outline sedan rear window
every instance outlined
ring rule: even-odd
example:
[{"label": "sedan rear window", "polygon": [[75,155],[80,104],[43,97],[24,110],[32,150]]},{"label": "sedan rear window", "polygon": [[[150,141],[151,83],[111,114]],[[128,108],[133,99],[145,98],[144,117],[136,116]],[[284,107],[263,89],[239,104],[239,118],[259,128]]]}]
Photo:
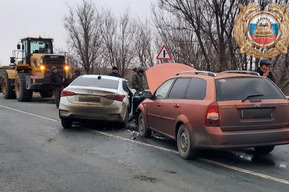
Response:
[{"label": "sedan rear window", "polygon": [[71,85],[78,86],[98,87],[103,88],[114,89],[118,89],[119,82],[116,80],[107,79],[101,78],[102,79],[93,78],[89,78],[85,77],[84,79],[83,77],[75,80]]},{"label": "sedan rear window", "polygon": [[243,100],[243,101],[247,99],[284,99],[283,95],[275,85],[267,79],[261,78],[251,78],[245,77],[247,78],[231,78],[219,79],[215,80],[216,86],[217,101],[234,100]]}]

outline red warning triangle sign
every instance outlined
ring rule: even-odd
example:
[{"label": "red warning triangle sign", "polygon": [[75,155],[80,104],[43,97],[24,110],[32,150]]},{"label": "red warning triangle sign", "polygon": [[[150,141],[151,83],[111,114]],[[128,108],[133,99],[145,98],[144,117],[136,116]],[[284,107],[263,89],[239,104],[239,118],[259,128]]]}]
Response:
[{"label": "red warning triangle sign", "polygon": [[165,45],[164,44],[158,55],[156,59],[165,60],[171,60],[172,59],[170,54],[167,49]]}]

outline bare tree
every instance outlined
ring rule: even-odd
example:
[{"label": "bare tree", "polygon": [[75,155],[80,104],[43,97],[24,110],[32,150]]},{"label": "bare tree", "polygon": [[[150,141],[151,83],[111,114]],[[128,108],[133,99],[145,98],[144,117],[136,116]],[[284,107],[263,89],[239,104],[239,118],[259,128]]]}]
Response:
[{"label": "bare tree", "polygon": [[[203,69],[218,71],[225,70],[231,68],[237,68],[236,50],[236,45],[232,39],[233,22],[238,9],[237,5],[235,0],[208,0],[204,1],[192,0],[159,0],[159,9],[165,11],[174,17],[174,23],[176,23],[180,26],[173,25],[169,23],[169,27],[173,29],[175,34],[182,38],[185,43],[190,47],[198,48],[202,54],[202,59],[205,63],[201,65]],[[161,21],[163,18],[156,17],[155,21]],[[188,34],[190,38],[185,38],[184,31]],[[168,26],[164,24],[160,26],[163,28]],[[174,46],[178,46],[179,40],[178,43],[174,43]],[[161,29],[162,32],[165,29]]]},{"label": "bare tree", "polygon": [[120,69],[121,70],[121,74],[123,77],[125,73],[128,68],[132,62],[136,54],[134,47],[134,44],[136,40],[136,24],[130,20],[128,13],[125,13],[120,19],[119,29],[119,33],[118,44],[119,49],[117,61],[117,65]]},{"label": "bare tree", "polygon": [[138,23],[137,28],[136,34],[135,49],[137,57],[135,59],[137,64],[138,64],[145,69],[146,69],[154,65],[153,48],[153,42],[152,31],[148,21],[146,19],[145,23],[143,23],[139,20],[136,22]]},{"label": "bare tree", "polygon": [[[203,1],[193,0],[159,0],[158,10],[154,12],[154,23],[162,40],[170,46],[174,53],[174,59],[188,64],[191,61],[180,53],[189,53],[194,61],[198,61],[194,65],[199,69],[203,69],[215,71],[221,71],[229,69],[237,69],[252,70],[258,67],[259,60],[247,55],[240,54],[239,49],[234,39],[233,29],[234,21],[239,10],[238,5],[239,3],[245,6],[251,3],[258,3],[260,6],[260,10],[268,10],[268,4],[277,3],[283,6],[288,3],[288,0],[268,0],[264,1],[258,0],[207,0]],[[272,70],[276,77],[276,83],[285,93],[289,93],[289,77],[288,73],[289,61],[289,55],[276,56],[272,61]],[[186,44],[194,50],[189,52]],[[181,61],[180,57],[184,58]]]},{"label": "bare tree", "polygon": [[110,11],[103,12],[104,17],[104,21],[101,30],[101,34],[104,41],[105,46],[103,50],[103,59],[106,59],[106,66],[117,66],[119,69],[121,75],[124,76],[128,68],[131,64],[135,56],[135,51],[134,46],[136,39],[136,24],[132,21],[130,19],[128,12],[127,12],[122,16],[118,19],[112,15]]},{"label": "bare tree", "polygon": [[101,17],[97,11],[94,4],[90,1],[83,0],[82,3],[75,8],[69,7],[69,14],[65,17],[64,24],[65,29],[68,31],[69,37],[68,41],[69,45],[73,48],[73,52],[75,53],[79,60],[81,65],[84,69],[86,73],[94,73],[94,69],[97,65],[96,60],[99,54],[100,49],[102,40],[99,32],[100,27],[100,23]]},{"label": "bare tree", "polygon": [[[159,10],[162,11],[158,13],[154,11],[154,21],[155,25],[158,29],[161,36],[166,44],[172,49],[175,47],[178,47],[177,43],[187,44],[191,49],[198,48],[200,49],[203,56],[201,63],[204,63],[200,66],[204,69],[210,70],[210,62],[209,55],[206,48],[206,41],[202,36],[201,25],[199,25],[203,22],[200,22],[201,18],[200,6],[199,4],[203,1],[196,1],[180,0],[182,1],[174,0],[159,0]],[[186,33],[187,38],[184,38],[184,33]],[[179,47],[179,50],[182,51],[183,47]],[[194,54],[189,54],[192,59]],[[192,52],[194,51],[189,49],[188,53]],[[178,38],[172,38],[172,35]],[[196,46],[196,41],[198,45]],[[191,63],[187,61],[186,63]],[[167,32],[170,31],[170,33]]]},{"label": "bare tree", "polygon": [[117,33],[116,28],[117,30],[117,20],[113,16],[111,12],[112,11],[107,11],[103,10],[102,15],[104,16],[103,23],[101,26],[101,29],[100,29],[104,44],[102,55],[102,59],[104,60],[104,66],[111,66],[111,67],[115,65],[116,53],[116,48],[115,44]]}]

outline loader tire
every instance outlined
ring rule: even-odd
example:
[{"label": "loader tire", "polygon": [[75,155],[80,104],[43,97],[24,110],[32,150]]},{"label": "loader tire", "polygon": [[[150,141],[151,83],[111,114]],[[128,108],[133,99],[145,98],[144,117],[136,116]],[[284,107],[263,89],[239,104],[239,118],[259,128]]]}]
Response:
[{"label": "loader tire", "polygon": [[14,90],[14,86],[11,85],[10,81],[12,81],[8,78],[8,74],[6,73],[4,73],[2,80],[2,89],[3,95],[5,99],[15,99],[16,97],[15,91]]},{"label": "loader tire", "polygon": [[15,81],[15,91],[17,100],[21,102],[26,101],[30,101],[32,98],[33,91],[29,90],[26,89],[26,75],[23,73],[19,73],[16,78]]}]

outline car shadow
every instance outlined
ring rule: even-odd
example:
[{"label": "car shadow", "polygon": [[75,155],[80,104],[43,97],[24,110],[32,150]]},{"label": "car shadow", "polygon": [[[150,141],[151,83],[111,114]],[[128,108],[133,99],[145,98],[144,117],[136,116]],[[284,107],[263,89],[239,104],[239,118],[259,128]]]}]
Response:
[{"label": "car shadow", "polygon": [[116,130],[124,129],[126,128],[122,126],[118,123],[114,122],[101,121],[93,120],[80,120],[82,121],[77,121],[73,122],[72,129],[87,129],[101,131],[106,131],[108,132]]},{"label": "car shadow", "polygon": [[272,154],[266,154],[264,155],[256,153],[253,148],[244,148],[246,149],[241,149],[221,150],[211,150],[207,149],[205,150],[201,150],[198,157],[201,158],[209,160],[223,163],[227,163],[240,165],[244,165],[251,166],[251,165],[258,166],[275,166],[276,164],[274,157]]},{"label": "car shadow", "polygon": [[38,98],[39,97],[35,98],[32,98],[31,102],[36,103],[42,103],[55,104],[55,100],[52,98],[40,98],[42,97]]}]

